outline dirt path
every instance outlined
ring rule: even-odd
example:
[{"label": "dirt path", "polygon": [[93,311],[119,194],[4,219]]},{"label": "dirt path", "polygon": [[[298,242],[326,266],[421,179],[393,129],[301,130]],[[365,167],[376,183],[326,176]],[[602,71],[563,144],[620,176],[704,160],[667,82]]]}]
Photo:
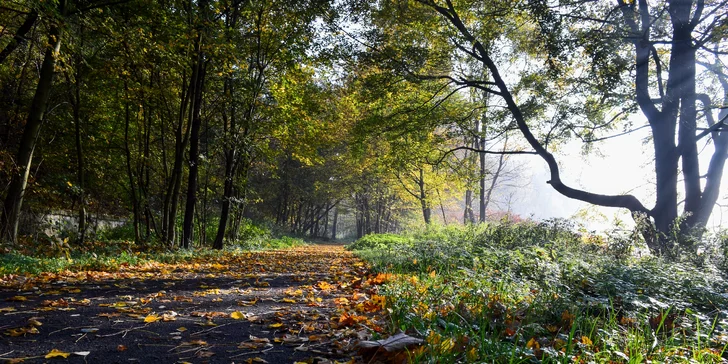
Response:
[{"label": "dirt path", "polygon": [[[197,262],[186,264],[150,264],[140,267],[128,267],[119,272],[88,272],[41,275],[37,277],[4,277],[0,284],[0,359],[25,358],[25,362],[114,363],[244,363],[345,362],[356,359],[352,350],[356,340],[366,339],[377,324],[375,313],[382,305],[372,278],[367,280],[365,265],[340,246],[314,245],[291,250],[258,252],[223,258],[215,262]],[[58,359],[46,359],[47,355],[53,356],[55,348]]]}]

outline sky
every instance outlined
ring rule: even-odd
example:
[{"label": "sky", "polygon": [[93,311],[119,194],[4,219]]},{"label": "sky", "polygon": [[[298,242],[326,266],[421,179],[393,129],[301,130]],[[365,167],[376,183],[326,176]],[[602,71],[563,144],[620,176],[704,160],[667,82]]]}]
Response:
[{"label": "sky", "polygon": [[[582,142],[575,140],[565,145],[555,153],[560,166],[563,182],[570,186],[601,194],[633,194],[650,209],[654,204],[654,174],[652,144],[644,142],[649,129],[642,129],[631,134],[601,142],[598,151],[585,156],[581,151]],[[518,162],[523,161],[522,175],[530,180],[530,184],[516,192],[518,197],[511,207],[513,212],[522,216],[543,219],[556,217],[563,218],[577,217],[588,229],[600,231],[611,227],[617,217],[631,227],[633,221],[625,209],[598,207],[562,196],[546,183],[549,179],[548,169],[545,162],[537,156],[518,156]],[[728,209],[716,207],[707,226],[712,229],[721,225],[728,227]],[[701,174],[707,167],[707,162],[712,152],[712,148],[707,148],[701,155]],[[728,204],[728,178],[723,177],[721,201]],[[578,215],[584,212],[589,216],[588,221]]]}]

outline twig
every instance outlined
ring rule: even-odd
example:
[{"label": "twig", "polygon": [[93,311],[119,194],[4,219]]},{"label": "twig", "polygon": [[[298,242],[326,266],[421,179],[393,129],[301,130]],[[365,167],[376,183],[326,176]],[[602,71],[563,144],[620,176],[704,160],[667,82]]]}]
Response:
[{"label": "twig", "polygon": [[4,314],[5,316],[18,314],[33,313],[39,313],[39,311],[12,311],[14,312],[9,312]]},{"label": "twig", "polygon": [[4,356],[9,355],[15,351],[16,350],[12,350],[6,353],[0,354],[0,357]]},{"label": "twig", "polygon": [[[269,347],[269,348],[257,351],[247,352],[246,352],[232,356],[227,357],[230,358],[234,358],[243,356],[247,355],[258,354],[264,354],[269,352],[274,348],[273,346]],[[284,352],[282,351],[275,351],[278,352]]]},{"label": "twig", "polygon": [[121,337],[123,337],[129,332],[131,331],[145,328],[148,325],[143,325],[145,326],[134,327],[127,329],[111,334],[102,335],[98,335],[96,336],[101,338],[108,337],[119,335],[121,334],[125,335]]},{"label": "twig", "polygon": [[203,349],[209,349],[205,347],[193,347],[193,348],[177,352],[174,353],[177,354],[181,354],[193,351],[199,351]]},{"label": "twig", "polygon": [[205,333],[211,331],[215,330],[215,329],[229,325],[231,323],[227,323],[227,324],[218,325],[209,329],[207,329],[190,334],[190,336],[194,336]]},{"label": "twig", "polygon": [[68,327],[51,332],[48,334],[49,336],[56,333],[67,330],[71,330],[87,328],[94,328],[94,326],[82,326],[80,327]]}]

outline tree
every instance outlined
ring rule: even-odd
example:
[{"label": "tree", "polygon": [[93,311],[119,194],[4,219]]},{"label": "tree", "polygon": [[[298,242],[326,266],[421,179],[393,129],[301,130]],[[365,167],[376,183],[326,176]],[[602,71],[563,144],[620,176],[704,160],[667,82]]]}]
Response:
[{"label": "tree", "polygon": [[[726,153],[723,113],[715,118],[718,103],[711,96],[698,93],[697,72],[700,59],[718,59],[725,51],[725,27],[727,7],[725,1],[681,0],[661,1],[649,6],[646,0],[616,2],[609,5],[592,2],[568,2],[553,6],[544,1],[490,2],[420,0],[409,4],[411,11],[430,11],[440,16],[440,27],[431,31],[449,41],[453,57],[476,62],[484,69],[479,73],[463,73],[454,68],[449,72],[431,72],[422,76],[441,79],[452,84],[476,88],[488,93],[507,110],[527,145],[546,162],[550,171],[549,184],[562,195],[596,205],[628,209],[638,220],[642,215],[652,220],[651,227],[643,231],[650,249],[656,253],[666,253],[671,243],[665,238],[673,228],[684,237],[703,229],[717,199]],[[655,155],[656,204],[650,209],[633,195],[607,195],[574,188],[561,179],[560,168],[550,146],[555,140],[576,134],[588,141],[596,141],[598,131],[611,129],[633,109],[629,100],[635,100],[650,128]],[[714,153],[708,168],[701,174],[698,157],[698,143],[706,137],[714,143]],[[512,56],[518,56],[520,73],[503,76]],[[682,214],[678,214],[679,201],[678,174],[683,178],[685,198]],[[572,56],[577,52],[588,54],[585,61]],[[629,96],[629,85],[633,81],[634,85]],[[631,79],[628,72],[631,68],[634,72]],[[490,47],[497,42],[500,49]]]},{"label": "tree", "polygon": [[[3,241],[15,243],[17,239],[19,222],[37,140],[43,123],[59,57],[61,56],[61,46],[69,19],[80,17],[89,12],[110,5],[103,1],[78,2],[71,0],[61,0],[50,6],[39,6],[45,13],[48,30],[45,50],[34,95],[14,162],[12,176],[4,202],[4,206],[0,220],[0,227]],[[39,10],[33,7],[28,8],[26,20],[17,31],[15,39],[4,49],[0,63],[16,49],[20,42],[19,38],[24,36],[37,19]]]},{"label": "tree", "polygon": [[67,15],[69,10],[66,1],[58,1],[57,16],[51,23],[48,35],[48,43],[40,71],[40,75],[33,100],[15,160],[16,167],[11,180],[5,200],[0,223],[2,230],[2,237],[4,241],[14,244],[17,239],[18,227],[22,205],[31,168],[35,146],[46,109],[46,105],[50,95],[50,91],[55,73],[55,67],[60,50],[62,37],[61,30],[63,18]]}]

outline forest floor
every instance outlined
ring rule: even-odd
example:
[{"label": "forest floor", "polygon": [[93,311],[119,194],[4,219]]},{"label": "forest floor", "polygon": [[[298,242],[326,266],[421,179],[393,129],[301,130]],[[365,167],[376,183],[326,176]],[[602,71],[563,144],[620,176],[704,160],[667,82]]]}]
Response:
[{"label": "forest floor", "polygon": [[384,306],[384,299],[378,295],[377,277],[367,277],[367,266],[340,245],[310,245],[287,250],[227,254],[214,261],[202,259],[182,264],[146,263],[139,266],[123,266],[112,272],[96,271],[45,273],[31,276],[7,275],[0,278],[0,362],[42,362],[53,361],[75,363],[297,363],[356,362],[356,342],[368,339],[382,321],[377,314]]}]

